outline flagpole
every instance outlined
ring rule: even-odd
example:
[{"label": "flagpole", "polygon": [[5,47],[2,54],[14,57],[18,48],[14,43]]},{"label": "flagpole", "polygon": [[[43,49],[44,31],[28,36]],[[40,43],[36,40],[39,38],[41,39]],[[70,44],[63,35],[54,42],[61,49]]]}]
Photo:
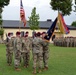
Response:
[{"label": "flagpole", "polygon": [[21,19],[19,22],[19,31],[21,31]]},{"label": "flagpole", "polygon": [[[20,32],[20,25],[21,25],[21,21],[19,17],[19,32]],[[21,0],[20,0],[20,4],[21,4]],[[21,6],[21,5],[20,6]]]}]

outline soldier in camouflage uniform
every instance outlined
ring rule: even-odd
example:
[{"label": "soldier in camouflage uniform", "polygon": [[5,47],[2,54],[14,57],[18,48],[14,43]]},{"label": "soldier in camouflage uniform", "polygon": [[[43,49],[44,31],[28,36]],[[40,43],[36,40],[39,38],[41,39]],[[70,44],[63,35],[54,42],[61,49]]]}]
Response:
[{"label": "soldier in camouflage uniform", "polygon": [[22,42],[22,54],[23,58],[24,66],[26,69],[29,65],[30,55],[30,41],[27,34],[26,36],[25,34],[25,37],[23,37]]},{"label": "soldier in camouflage uniform", "polygon": [[20,69],[19,68],[21,55],[21,49],[22,51],[21,47],[22,49],[22,44],[20,34],[20,32],[16,32],[16,36],[14,40],[14,49],[15,59],[14,60],[15,70],[22,70]]},{"label": "soldier in camouflage uniform", "polygon": [[46,35],[46,33],[44,31],[42,34],[42,39],[44,40],[43,51],[43,60],[44,66],[43,70],[48,70],[48,65],[49,53],[49,42],[44,39],[44,38]]},{"label": "soldier in camouflage uniform", "polygon": [[6,46],[6,52],[7,62],[9,66],[12,64],[13,51],[13,40],[11,38],[11,34],[9,32],[8,35],[6,39],[6,44],[5,42]]},{"label": "soldier in camouflage uniform", "polygon": [[32,42],[33,38],[29,36],[28,37],[29,33],[30,32],[26,31],[25,36],[27,36],[29,40],[30,45],[29,49],[30,48],[31,51],[32,49]]},{"label": "soldier in camouflage uniform", "polygon": [[32,50],[32,42],[33,38],[32,37],[28,37],[30,44],[30,50]]},{"label": "soldier in camouflage uniform", "polygon": [[76,47],[76,37],[74,37],[74,47]]},{"label": "soldier in camouflage uniform", "polygon": [[43,56],[42,55],[43,51],[42,47],[43,41],[41,37],[40,39],[40,32],[38,32],[36,37],[34,38],[32,43],[33,47],[32,51],[33,55],[33,70],[34,68],[33,72],[35,75],[36,71],[37,63],[38,61],[38,72],[40,73],[42,68]]}]

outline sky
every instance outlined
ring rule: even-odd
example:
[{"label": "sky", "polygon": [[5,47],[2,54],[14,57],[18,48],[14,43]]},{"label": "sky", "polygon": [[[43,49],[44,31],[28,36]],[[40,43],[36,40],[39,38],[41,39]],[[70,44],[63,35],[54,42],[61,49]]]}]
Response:
[{"label": "sky", "polygon": [[[25,16],[28,21],[28,17],[32,16],[31,15],[32,10],[35,6],[36,8],[36,13],[39,14],[40,19],[38,20],[42,21],[46,21],[48,19],[52,19],[50,20],[54,21],[58,14],[58,12],[51,9],[51,8],[50,4],[49,4],[51,0],[22,0],[25,12]],[[10,0],[10,4],[7,6],[5,6],[3,10],[4,10],[2,14],[3,18],[3,20],[20,20],[20,0]],[[72,25],[70,24],[74,21],[76,21],[76,12],[73,12],[73,10],[69,16],[64,16],[65,23],[68,25]],[[74,11],[74,7],[73,5],[73,9]]]}]

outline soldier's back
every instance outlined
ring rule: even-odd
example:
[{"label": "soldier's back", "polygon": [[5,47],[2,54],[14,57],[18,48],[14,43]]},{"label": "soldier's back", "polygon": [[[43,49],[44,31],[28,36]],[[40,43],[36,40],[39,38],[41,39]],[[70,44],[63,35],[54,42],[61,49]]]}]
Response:
[{"label": "soldier's back", "polygon": [[33,52],[38,53],[42,51],[41,48],[42,50],[42,44],[41,43],[42,39],[38,37],[35,37],[33,40]]}]

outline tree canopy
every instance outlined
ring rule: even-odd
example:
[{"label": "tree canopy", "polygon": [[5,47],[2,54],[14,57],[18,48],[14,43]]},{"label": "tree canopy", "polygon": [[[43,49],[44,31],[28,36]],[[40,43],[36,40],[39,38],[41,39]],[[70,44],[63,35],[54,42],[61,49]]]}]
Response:
[{"label": "tree canopy", "polygon": [[76,21],[72,22],[71,26],[72,26],[76,27]]},{"label": "tree canopy", "polygon": [[50,5],[51,5],[53,10],[56,10],[61,11],[63,15],[70,15],[70,13],[72,10],[72,0],[51,0]]},{"label": "tree canopy", "polygon": [[0,0],[0,7],[3,7],[8,5],[10,1],[11,0]]},{"label": "tree canopy", "polygon": [[36,14],[36,7],[35,7],[32,9],[31,16],[27,18],[29,18],[29,25],[31,30],[39,29],[39,20],[38,22],[39,18],[39,14]]},{"label": "tree canopy", "polygon": [[3,38],[4,31],[2,25],[3,20],[2,19],[2,14],[4,6],[7,6],[9,4],[10,0],[0,0],[0,33],[2,40]]}]

